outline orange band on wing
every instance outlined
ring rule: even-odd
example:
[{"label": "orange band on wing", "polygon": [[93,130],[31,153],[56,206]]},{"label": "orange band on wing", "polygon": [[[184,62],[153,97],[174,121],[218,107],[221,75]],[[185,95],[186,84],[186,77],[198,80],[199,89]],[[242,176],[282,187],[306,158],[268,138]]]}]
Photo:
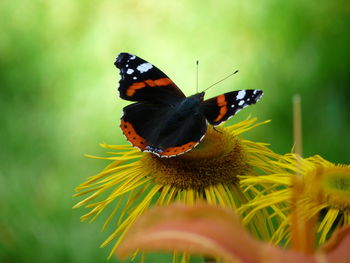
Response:
[{"label": "orange band on wing", "polygon": [[136,91],[136,90],[141,89],[147,86],[153,87],[158,86],[165,86],[173,84],[171,80],[168,78],[159,78],[161,79],[153,80],[149,79],[142,82],[137,82],[132,84],[126,91],[126,95],[129,96],[133,96]]},{"label": "orange band on wing", "polygon": [[147,145],[148,145],[146,140],[137,134],[137,133],[133,127],[132,124],[122,119],[121,121],[121,125],[120,126],[122,130],[128,141],[129,141],[133,144],[132,145],[137,147],[142,151],[144,151]]},{"label": "orange band on wing", "polygon": [[181,146],[173,147],[166,148],[163,152],[159,153],[161,157],[162,156],[172,156],[181,154],[190,150],[195,146],[197,145],[197,142],[193,142],[195,141],[191,142],[190,142]]},{"label": "orange band on wing", "polygon": [[128,96],[132,96],[135,93],[137,89],[141,89],[145,87],[147,85],[143,82],[135,82],[137,83],[133,83],[126,91],[126,95]]},{"label": "orange band on wing", "polygon": [[227,102],[225,96],[226,95],[219,95],[221,96],[217,96],[217,104],[220,108],[220,110],[219,114],[215,120],[213,121],[217,122],[221,120],[225,115],[227,112]]},{"label": "orange band on wing", "polygon": [[168,78],[161,78],[159,79],[158,79],[154,81],[157,87],[158,86],[165,86],[173,84],[173,82]]}]

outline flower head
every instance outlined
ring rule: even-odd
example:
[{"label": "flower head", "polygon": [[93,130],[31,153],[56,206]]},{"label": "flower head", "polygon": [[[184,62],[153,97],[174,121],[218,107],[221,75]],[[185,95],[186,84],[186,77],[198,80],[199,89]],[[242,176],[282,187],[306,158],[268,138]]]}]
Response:
[{"label": "flower head", "polygon": [[[290,204],[292,199],[296,197],[299,204],[299,213],[303,220],[309,220],[316,216],[319,221],[317,232],[319,233],[318,244],[323,244],[330,236],[335,229],[350,224],[350,165],[336,165],[327,161],[319,156],[315,156],[304,159],[295,154],[287,154],[276,163],[281,169],[278,173],[257,177],[246,175],[241,177],[241,184],[246,187],[251,187],[254,185],[263,184],[274,190],[263,195],[259,195],[254,199],[240,208],[241,213],[249,210],[243,221],[247,223],[254,215],[257,212],[268,208],[274,210],[272,217],[277,217],[283,222],[273,236],[272,239],[275,243],[279,243],[283,240],[287,245],[289,243],[291,230],[292,218],[290,214]],[[293,188],[297,187],[296,182],[301,187],[297,196],[293,197]],[[297,182],[293,179],[297,178]]]},{"label": "flower head", "polygon": [[[276,170],[269,160],[275,160],[280,157],[267,148],[266,144],[241,139],[237,136],[264,123],[254,124],[257,119],[249,119],[226,128],[209,128],[204,139],[197,148],[183,155],[172,158],[160,158],[150,153],[143,153],[130,146],[116,146],[104,144],[100,146],[114,151],[109,153],[112,157],[102,157],[88,156],[92,158],[111,160],[112,162],[102,171],[77,187],[75,196],[89,195],[73,207],[79,207],[83,206],[91,210],[81,218],[83,222],[88,219],[92,221],[108,207],[114,207],[113,211],[102,228],[105,229],[109,223],[116,221],[117,225],[113,232],[101,246],[105,246],[112,241],[117,240],[110,255],[112,255],[122,240],[126,232],[137,218],[153,204],[167,205],[175,201],[180,201],[187,204],[193,204],[199,200],[229,208],[235,209],[250,200],[257,191],[253,188],[245,192],[240,190],[238,175],[248,175],[255,176],[262,172],[271,173]],[[269,235],[265,220],[260,220],[258,218],[251,221],[249,227],[252,232],[261,237],[265,238]],[[118,211],[122,213],[117,218]]]}]

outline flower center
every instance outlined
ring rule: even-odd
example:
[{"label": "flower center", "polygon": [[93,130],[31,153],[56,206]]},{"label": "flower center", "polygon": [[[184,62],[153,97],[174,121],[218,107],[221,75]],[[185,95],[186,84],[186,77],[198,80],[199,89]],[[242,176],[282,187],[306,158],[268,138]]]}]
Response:
[{"label": "flower center", "polygon": [[350,167],[336,167],[332,168],[326,169],[322,175],[321,181],[321,185],[323,189],[324,195],[329,204],[340,209],[341,210],[350,209]]},{"label": "flower center", "polygon": [[305,178],[306,180],[305,185],[307,185],[307,191],[312,199],[319,202],[324,202],[328,204],[330,208],[335,208],[341,210],[350,209],[350,167],[342,166],[335,166],[331,167],[323,168],[318,168],[311,171],[307,174]]},{"label": "flower center", "polygon": [[221,184],[233,184],[238,182],[237,175],[245,175],[250,169],[244,149],[239,139],[223,128],[216,128],[209,127],[204,139],[196,148],[186,154],[170,158],[160,158],[152,154],[145,154],[142,161],[149,168],[156,183],[164,185],[171,185],[180,189],[190,189],[199,190],[212,185]]}]

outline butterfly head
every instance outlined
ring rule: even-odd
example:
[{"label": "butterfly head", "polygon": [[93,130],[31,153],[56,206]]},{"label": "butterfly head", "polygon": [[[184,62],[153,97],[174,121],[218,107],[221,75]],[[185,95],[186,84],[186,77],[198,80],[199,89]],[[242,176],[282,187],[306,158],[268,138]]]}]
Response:
[{"label": "butterfly head", "polygon": [[202,102],[204,99],[205,92],[202,92],[195,94],[191,96],[191,98],[197,101]]}]

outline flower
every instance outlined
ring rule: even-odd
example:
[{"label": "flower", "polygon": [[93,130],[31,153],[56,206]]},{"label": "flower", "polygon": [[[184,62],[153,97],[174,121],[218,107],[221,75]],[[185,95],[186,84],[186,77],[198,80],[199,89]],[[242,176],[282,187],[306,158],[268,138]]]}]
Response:
[{"label": "flower", "polygon": [[[334,230],[343,226],[350,224],[350,165],[337,165],[325,160],[319,156],[315,156],[304,159],[295,154],[287,154],[276,163],[281,169],[278,173],[256,177],[245,175],[240,177],[242,186],[246,187],[250,187],[262,184],[266,187],[269,185],[270,192],[261,195],[257,195],[254,199],[240,208],[241,213],[246,213],[243,222],[247,224],[256,213],[262,210],[267,209],[273,210],[271,217],[276,217],[283,222],[272,237],[272,241],[277,244],[282,241],[288,244],[291,239],[291,227],[293,219],[290,213],[292,199],[296,198],[299,204],[299,216],[306,220],[310,220],[314,217],[318,218],[319,224],[316,231],[319,232],[318,245],[323,244],[331,235]],[[297,187],[297,182],[301,186],[297,196],[293,196],[293,188]],[[296,183],[295,178],[298,179]]]},{"label": "flower", "polygon": [[349,251],[350,243],[350,226],[345,227],[337,231],[329,242],[317,251],[309,254],[304,254],[297,251],[289,250],[285,250],[256,240],[242,227],[238,218],[233,211],[220,207],[202,203],[191,206],[186,206],[182,204],[173,204],[168,207],[155,207],[140,217],[127,234],[124,241],[118,249],[117,254],[120,258],[124,258],[129,254],[136,250],[149,251],[171,251],[175,250],[181,252],[209,255],[225,262],[258,263],[292,263],[296,262],[301,263],[333,262],[342,263],[350,262],[350,255]]},{"label": "flower", "polygon": [[[183,155],[172,158],[160,158],[150,153],[143,153],[133,147],[124,145],[110,145],[104,144],[100,146],[114,151],[109,153],[112,157],[103,157],[87,156],[93,158],[113,161],[105,169],[98,174],[90,177],[83,183],[77,187],[75,196],[89,195],[74,206],[74,208],[83,206],[91,210],[81,217],[82,221],[88,220],[92,221],[108,207],[113,207],[113,210],[103,226],[103,231],[112,221],[116,221],[117,225],[113,232],[103,243],[101,247],[105,246],[115,239],[115,244],[111,251],[110,257],[120,244],[126,232],[137,218],[153,204],[162,205],[168,205],[175,201],[180,201],[190,205],[199,200],[229,208],[235,209],[245,203],[256,194],[257,190],[253,188],[244,192],[240,190],[238,175],[245,175],[258,176],[261,172],[270,173],[274,172],[274,166],[268,161],[278,159],[279,155],[275,154],[264,144],[238,138],[239,135],[267,122],[255,124],[256,119],[249,119],[225,128],[220,127],[214,128],[209,126],[205,137],[198,147]],[[266,239],[269,235],[270,222],[256,218],[252,220],[249,229],[258,236]]]}]

